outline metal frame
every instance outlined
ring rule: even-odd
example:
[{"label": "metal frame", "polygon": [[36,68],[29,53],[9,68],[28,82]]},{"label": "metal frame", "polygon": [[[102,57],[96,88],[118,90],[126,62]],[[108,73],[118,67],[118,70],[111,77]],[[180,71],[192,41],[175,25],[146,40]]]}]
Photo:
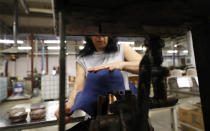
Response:
[{"label": "metal frame", "polygon": [[14,46],[15,48],[17,45],[17,36],[18,30],[17,32],[18,24],[18,2],[19,4],[18,0],[14,0],[14,14],[13,18],[14,16],[13,27],[13,32]]},{"label": "metal frame", "polygon": [[210,23],[206,22],[208,21],[203,21],[203,24],[195,25],[193,26],[192,31],[193,46],[195,55],[195,58],[197,71],[199,83],[199,87],[201,102],[202,111],[203,115],[205,130],[208,131],[210,130],[210,126],[209,122],[210,118],[210,98],[209,91],[208,87],[210,86],[209,79],[208,75],[210,74],[210,63],[209,54],[210,44],[209,46],[210,40]]},{"label": "metal frame", "polygon": [[[204,119],[205,130],[210,130],[210,125],[208,124],[210,117],[210,96],[208,92],[209,92],[207,87],[210,86],[210,84],[208,78],[205,74],[210,74],[210,68],[209,70],[210,63],[209,65],[210,61],[208,54],[209,54],[210,44],[209,46],[210,39],[209,34],[210,36],[210,25],[208,17],[208,10],[209,2],[205,1],[206,2],[201,2],[195,1],[191,3],[191,8],[192,6],[194,10],[195,4],[198,10],[192,12],[192,16],[193,16],[197,13],[204,14],[199,16],[200,19],[196,19],[196,21],[192,21],[195,19],[191,19],[193,20],[188,22],[192,22],[190,28],[192,31],[193,43],[195,55],[196,65],[197,70],[198,74],[200,93],[202,108]],[[62,14],[60,16],[59,14],[59,19],[63,19],[62,11],[64,11],[64,3],[68,1],[60,0],[61,1],[55,0],[54,0],[55,2],[54,4],[56,5],[55,9]],[[64,104],[64,101],[62,96],[61,95],[60,100],[61,104]],[[60,86],[60,92],[65,92],[65,88],[63,91],[62,87],[62,83]],[[59,31],[61,35],[64,30],[59,26],[60,30]],[[63,122],[59,122],[60,126],[64,125]],[[60,109],[63,109],[64,105],[60,105]],[[63,45],[63,39],[61,39],[61,45]],[[63,69],[66,66],[63,66],[65,65],[59,67]],[[66,75],[61,73],[60,73],[62,77]],[[64,36],[60,35],[60,39]],[[61,51],[65,52],[65,50],[61,49]],[[62,81],[63,84],[66,81]],[[62,27],[64,26],[61,23]],[[62,65],[61,63],[59,64]]]},{"label": "metal frame", "polygon": [[[58,124],[57,120],[52,120],[54,121],[41,122],[26,124],[22,124],[14,126],[2,128],[0,128],[1,131],[20,131],[24,129],[31,129],[44,127],[49,126],[53,126]],[[70,123],[80,122],[80,121],[84,120],[84,117],[79,117],[77,118],[73,118]]]},{"label": "metal frame", "polygon": [[[54,112],[56,109],[54,105],[59,103],[57,102],[59,101],[47,101],[49,102],[45,102],[41,103],[44,104],[46,108],[46,119],[36,120],[30,120],[30,116],[29,118],[28,116],[25,122],[15,123],[9,123],[8,121],[8,117],[9,116],[5,115],[0,116],[0,131],[19,131],[24,129],[28,129],[44,127],[49,126],[57,125],[58,123],[58,122],[55,116],[52,115],[52,112],[54,115]],[[85,119],[85,117],[83,116],[79,117],[70,119],[72,120],[68,123],[72,123],[81,121]],[[19,105],[15,105],[15,107],[25,107],[27,112],[27,109],[29,112],[31,105],[32,104],[17,104]],[[6,112],[5,113],[6,115]],[[2,123],[4,124],[1,124]]]},{"label": "metal frame", "polygon": [[177,108],[176,110],[177,105],[174,106],[168,107],[159,108],[151,109],[149,110],[151,111],[155,111],[163,109],[170,109],[171,119],[171,127],[172,131],[178,131],[178,123],[177,112]]},{"label": "metal frame", "polygon": [[60,45],[60,54],[59,61],[60,69],[59,74],[60,72],[59,77],[59,117],[60,115],[59,124],[59,131],[64,131],[65,129],[65,94],[64,96],[65,92],[65,86],[66,70],[66,46],[64,40],[65,42],[64,27],[64,15],[62,11],[59,11],[59,29]]}]

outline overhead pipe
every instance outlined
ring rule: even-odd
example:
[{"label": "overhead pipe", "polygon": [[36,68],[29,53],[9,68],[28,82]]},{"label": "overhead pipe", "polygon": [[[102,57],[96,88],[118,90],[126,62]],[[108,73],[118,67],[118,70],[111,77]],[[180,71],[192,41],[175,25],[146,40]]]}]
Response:
[{"label": "overhead pipe", "polygon": [[52,5],[52,9],[53,17],[54,29],[55,35],[58,36],[58,34],[57,25],[58,25],[56,21],[56,15],[57,17],[56,13],[56,9],[55,11],[56,6],[56,2],[59,3],[55,0],[51,0],[52,2],[51,1]]},{"label": "overhead pipe", "polygon": [[13,35],[14,43],[14,47],[17,47],[17,36],[18,30],[17,32],[18,24],[18,0],[14,0],[14,15],[13,28]]},{"label": "overhead pipe", "polygon": [[49,68],[48,61],[49,63],[48,56],[48,48],[47,47],[49,46],[45,46],[46,54],[46,74],[50,73],[49,72],[48,70]]},{"label": "overhead pipe", "polygon": [[31,38],[30,36],[31,42],[31,79],[32,91],[34,88],[34,45],[33,40],[34,42],[34,36],[32,32],[31,34]]},{"label": "overhead pipe", "polygon": [[25,1],[26,0],[20,0],[21,5],[23,8],[26,14],[29,14],[29,9]]},{"label": "overhead pipe", "polygon": [[173,39],[171,42],[171,43],[173,51],[172,58],[173,64],[173,68],[175,68],[176,64],[175,49],[174,47],[175,43]]}]

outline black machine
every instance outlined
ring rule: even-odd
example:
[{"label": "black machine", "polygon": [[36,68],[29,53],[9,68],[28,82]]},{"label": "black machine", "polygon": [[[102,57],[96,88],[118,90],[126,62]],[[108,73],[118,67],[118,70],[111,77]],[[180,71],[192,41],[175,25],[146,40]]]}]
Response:
[{"label": "black machine", "polygon": [[[126,116],[127,109],[115,111],[116,114],[120,114],[117,119],[113,114],[113,119],[116,119],[120,125],[119,129],[125,130],[129,130],[137,126],[139,130],[145,131],[149,130],[150,125],[148,121],[148,112],[149,108],[155,108],[161,105],[166,105],[176,103],[176,99],[167,98],[165,92],[164,83],[163,79],[168,72],[165,68],[160,66],[162,60],[161,57],[160,51],[163,46],[163,42],[159,37],[172,37],[181,36],[191,29],[195,56],[196,66],[198,74],[199,86],[202,108],[204,119],[205,130],[210,130],[210,127],[208,123],[210,119],[210,97],[208,92],[208,88],[210,85],[208,78],[204,74],[210,74],[210,61],[209,57],[210,29],[210,1],[186,0],[158,0],[160,1],[152,0],[124,0],[118,1],[108,0],[99,2],[95,0],[88,1],[84,0],[79,0],[75,1],[71,0],[54,0],[54,9],[55,33],[59,34],[61,42],[60,59],[60,86],[60,114],[61,118],[59,121],[59,130],[61,131],[65,130],[65,124],[63,112],[64,112],[64,102],[65,98],[61,95],[65,93],[65,45],[64,40],[66,35],[80,36],[97,35],[126,36],[143,36],[150,35],[146,39],[148,40],[147,44],[148,50],[143,60],[140,65],[139,78],[140,76],[139,82],[138,99],[136,99],[128,92],[124,94],[116,95],[120,104],[116,105],[117,107],[122,106],[128,100],[137,106],[132,109],[133,114]],[[149,83],[153,83],[155,96],[152,100],[148,97],[149,91]],[[144,122],[138,125],[134,124],[129,124],[131,119],[129,116],[140,121]],[[96,126],[92,129],[104,129]],[[101,119],[94,122],[96,123],[101,122],[100,121]],[[101,127],[101,123],[97,124]],[[138,117],[134,118],[136,114]]]},{"label": "black machine", "polygon": [[[105,110],[103,113],[104,108],[103,105],[106,105],[107,99],[104,95],[104,97],[100,96],[98,100],[98,105],[102,105],[98,107],[98,116],[94,119],[92,121],[90,125],[90,131],[135,131],[133,130],[140,131],[153,131],[154,129],[149,121],[148,114],[149,109],[153,108],[157,108],[171,106],[175,105],[179,99],[173,98],[167,98],[167,94],[166,90],[165,79],[169,72],[167,68],[161,66],[163,61],[162,54],[162,49],[164,46],[164,41],[160,37],[154,36],[148,36],[145,41],[145,46],[148,48],[145,55],[139,66],[140,67],[139,74],[138,99],[135,95],[133,95],[131,91],[126,91],[125,93],[121,92],[111,92],[112,95],[116,96],[117,100],[104,109],[109,109],[112,114],[107,114]],[[154,97],[152,98],[149,97],[150,93],[150,86],[152,83],[154,90]],[[104,99],[103,101],[100,99]]]}]

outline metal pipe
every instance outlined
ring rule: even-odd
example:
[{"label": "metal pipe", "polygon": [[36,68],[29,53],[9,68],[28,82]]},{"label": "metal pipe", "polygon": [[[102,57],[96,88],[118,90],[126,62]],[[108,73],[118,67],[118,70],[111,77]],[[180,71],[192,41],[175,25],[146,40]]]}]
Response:
[{"label": "metal pipe", "polygon": [[175,54],[175,50],[174,45],[175,45],[173,40],[171,41],[173,52],[172,57],[173,65],[173,69],[176,65],[176,61],[175,61],[176,59]]},{"label": "metal pipe", "polygon": [[14,15],[13,28],[13,35],[14,43],[14,47],[17,47],[17,36],[18,30],[17,32],[18,24],[18,0],[14,0]]},{"label": "metal pipe", "polygon": [[34,88],[34,51],[33,53],[34,49],[34,42],[33,44],[34,36],[32,32],[31,35],[31,79],[32,91]]},{"label": "metal pipe", "polygon": [[56,25],[57,26],[56,20],[56,16],[55,11],[56,1],[55,0],[51,0],[52,5],[53,19],[54,26],[54,30],[56,37],[58,34],[57,29]]},{"label": "metal pipe", "polygon": [[20,0],[21,5],[23,8],[26,14],[29,14],[29,10],[27,5],[26,4],[25,0]]},{"label": "metal pipe", "polygon": [[190,62],[194,68],[196,66],[195,59],[194,50],[192,38],[192,34],[191,31],[188,31],[186,35],[186,36],[188,47],[189,52]]},{"label": "metal pipe", "polygon": [[58,12],[59,16],[59,29],[60,45],[60,49],[59,64],[60,68],[59,73],[60,74],[59,81],[59,117],[60,115],[59,124],[59,131],[64,131],[65,129],[65,87],[66,73],[65,75],[66,71],[66,46],[64,40],[65,42],[64,27],[64,23],[63,18],[64,20],[63,12],[61,11]]},{"label": "metal pipe", "polygon": [[49,46],[45,46],[46,54],[46,73],[47,75],[49,71],[48,70],[49,66],[48,68],[48,51],[47,47]]}]

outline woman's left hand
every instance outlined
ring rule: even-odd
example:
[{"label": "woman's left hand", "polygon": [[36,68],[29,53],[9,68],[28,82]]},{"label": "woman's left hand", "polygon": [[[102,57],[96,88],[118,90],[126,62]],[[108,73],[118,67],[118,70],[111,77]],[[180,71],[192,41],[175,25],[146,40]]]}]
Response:
[{"label": "woman's left hand", "polygon": [[107,70],[112,71],[116,69],[119,70],[123,70],[124,66],[124,62],[116,62],[112,63],[105,64],[98,66],[88,69],[89,72],[96,72],[103,69],[109,69]]}]

